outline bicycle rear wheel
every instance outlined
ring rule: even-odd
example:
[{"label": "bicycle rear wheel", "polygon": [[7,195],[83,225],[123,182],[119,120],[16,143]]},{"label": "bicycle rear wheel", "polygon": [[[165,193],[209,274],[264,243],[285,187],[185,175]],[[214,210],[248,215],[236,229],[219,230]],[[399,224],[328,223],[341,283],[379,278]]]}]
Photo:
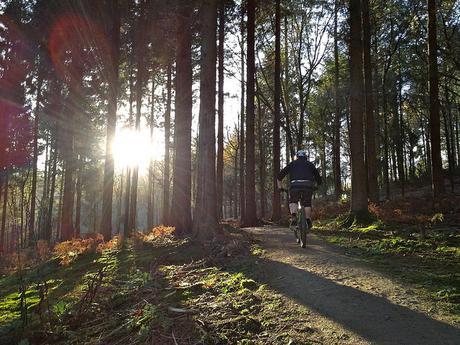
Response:
[{"label": "bicycle rear wheel", "polygon": [[299,228],[300,235],[299,233],[301,247],[304,248],[306,247],[306,237],[308,229],[308,226],[304,212],[306,211],[302,210],[301,216],[301,220]]},{"label": "bicycle rear wheel", "polygon": [[292,224],[290,224],[290,228],[293,232],[296,239],[296,242],[299,243],[300,243],[299,232],[298,228],[299,228],[297,224],[296,225]]}]

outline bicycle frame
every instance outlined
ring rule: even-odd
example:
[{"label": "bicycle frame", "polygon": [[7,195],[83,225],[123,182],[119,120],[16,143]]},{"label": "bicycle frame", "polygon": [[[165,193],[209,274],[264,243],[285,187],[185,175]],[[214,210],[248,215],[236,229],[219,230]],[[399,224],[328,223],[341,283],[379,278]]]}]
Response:
[{"label": "bicycle frame", "polygon": [[305,212],[305,207],[301,206],[301,200],[298,204],[297,221],[297,225],[294,226],[290,225],[291,230],[293,230],[295,236],[298,244],[299,242],[301,246],[303,248],[307,247],[306,246],[306,236],[309,230],[309,228],[306,217]]}]

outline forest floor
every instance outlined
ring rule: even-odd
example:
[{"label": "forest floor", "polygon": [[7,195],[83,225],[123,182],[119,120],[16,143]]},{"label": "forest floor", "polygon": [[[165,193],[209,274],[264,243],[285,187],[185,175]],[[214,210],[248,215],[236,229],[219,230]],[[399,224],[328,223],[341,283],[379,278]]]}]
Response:
[{"label": "forest floor", "polygon": [[[460,337],[460,317],[458,300],[446,301],[442,294],[430,295],[422,284],[423,279],[416,275],[422,271],[431,287],[440,288],[440,283],[429,282],[432,266],[428,267],[426,263],[405,258],[401,260],[395,257],[381,256],[379,262],[369,259],[369,254],[364,255],[364,251],[352,251],[349,246],[330,245],[317,236],[311,235],[306,249],[301,249],[294,241],[293,236],[287,228],[271,227],[250,229],[264,250],[263,260],[259,264],[258,270],[262,275],[255,280],[263,282],[276,291],[285,295],[305,310],[306,322],[319,337],[311,337],[325,344],[333,343],[342,344],[458,344]],[[460,278],[460,268],[457,263],[450,266],[435,266],[440,274],[448,275],[449,283],[458,285]],[[324,239],[330,237],[324,231],[316,230]],[[339,236],[335,235],[332,242],[337,243]]]},{"label": "forest floor", "polygon": [[356,231],[337,231],[323,221],[309,237],[307,249],[299,248],[288,228],[269,226],[243,230],[227,227],[227,241],[220,243],[197,244],[187,240],[175,239],[167,228],[160,228],[147,235],[138,234],[121,246],[115,241],[105,245],[91,239],[67,243],[37,262],[26,264],[26,259],[22,258],[24,268],[20,271],[2,272],[0,278],[0,344],[292,344],[457,344],[460,337],[459,265],[457,255],[446,249],[432,256],[425,248],[425,257],[416,251],[393,252],[403,244],[395,246],[376,245],[383,239],[373,237],[361,229],[359,240]]}]

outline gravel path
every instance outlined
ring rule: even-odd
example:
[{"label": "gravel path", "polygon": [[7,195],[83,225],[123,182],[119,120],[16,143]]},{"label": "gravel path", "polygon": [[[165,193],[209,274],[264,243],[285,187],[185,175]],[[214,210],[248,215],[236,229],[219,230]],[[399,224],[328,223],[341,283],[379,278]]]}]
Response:
[{"label": "gravel path", "polygon": [[258,269],[257,279],[308,310],[309,320],[318,332],[320,341],[325,343],[346,344],[412,344],[417,345],[460,344],[460,328],[438,314],[435,303],[416,294],[409,286],[405,286],[390,277],[373,270],[358,258],[348,256],[309,233],[307,249],[303,249],[296,244],[289,229],[277,227],[246,228],[266,252],[257,262]]}]

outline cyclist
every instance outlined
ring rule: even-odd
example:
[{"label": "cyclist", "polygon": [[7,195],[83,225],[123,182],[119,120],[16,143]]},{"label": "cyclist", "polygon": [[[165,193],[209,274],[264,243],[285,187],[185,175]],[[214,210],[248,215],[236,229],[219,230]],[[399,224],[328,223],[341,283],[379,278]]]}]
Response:
[{"label": "cyclist", "polygon": [[307,159],[306,151],[300,149],[296,154],[296,159],[291,162],[278,173],[277,178],[277,183],[278,189],[282,190],[281,180],[289,173],[289,208],[291,216],[291,225],[297,225],[297,216],[298,202],[302,199],[302,205],[305,209],[305,215],[309,228],[312,228],[311,215],[311,201],[315,182],[320,186],[322,182],[321,177],[317,169],[312,162]]}]

